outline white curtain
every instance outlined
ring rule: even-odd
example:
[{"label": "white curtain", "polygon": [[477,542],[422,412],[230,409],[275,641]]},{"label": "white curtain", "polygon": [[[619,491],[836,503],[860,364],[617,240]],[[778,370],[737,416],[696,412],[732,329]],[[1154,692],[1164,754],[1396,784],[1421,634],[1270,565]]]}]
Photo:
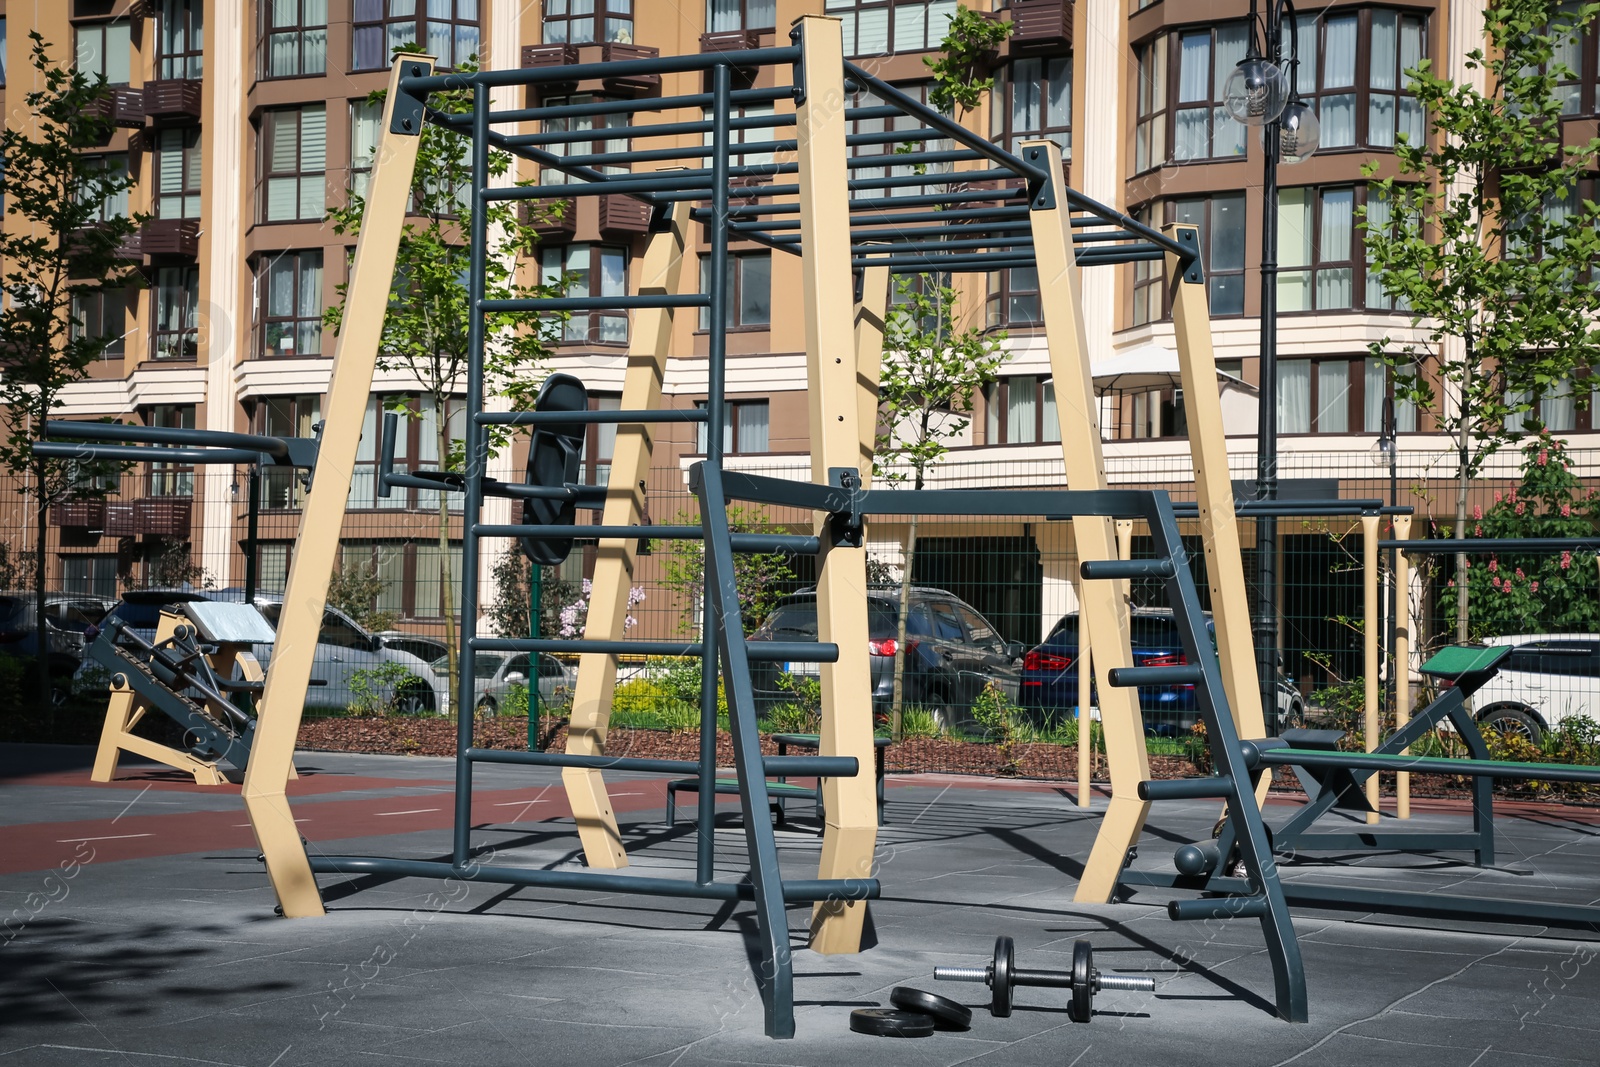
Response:
[{"label": "white curtain", "polygon": [[1565,380],[1551,388],[1543,397],[1540,404],[1540,417],[1546,428],[1555,433],[1571,432],[1575,427],[1575,406],[1571,381]]},{"label": "white curtain", "polygon": [[1326,30],[1322,85],[1326,88],[1351,87],[1355,85],[1357,46],[1357,17],[1353,14],[1328,19],[1325,24]]},{"label": "white curtain", "polygon": [[769,407],[767,403],[743,403],[735,406],[738,446],[741,453],[767,452],[769,448]]},{"label": "white curtain", "polygon": [[1311,310],[1310,270],[1295,270],[1311,266],[1311,202],[1306,188],[1284,189],[1280,194],[1278,219],[1279,243],[1278,308],[1285,312]]},{"label": "white curtain", "polygon": [[1048,442],[1059,442],[1061,438],[1061,430],[1053,382],[1046,382],[1042,389],[1042,440]]},{"label": "white curtain", "polygon": [[741,29],[740,23],[739,0],[708,0],[708,8],[707,24],[710,32],[719,32]]},{"label": "white curtain", "polygon": [[1278,429],[1280,433],[1306,433],[1310,431],[1310,360],[1299,359],[1280,361],[1277,366],[1277,413]]},{"label": "white curtain", "polygon": [[1376,7],[1371,13],[1371,42],[1369,86],[1374,89],[1387,90],[1396,90],[1397,24],[1397,12]]},{"label": "white curtain", "polygon": [[1339,147],[1349,147],[1355,145],[1355,98],[1352,93],[1320,97],[1318,104],[1319,121],[1321,126],[1321,146],[1326,148]]},{"label": "white curtain", "polygon": [[1382,360],[1367,358],[1364,363],[1363,426],[1365,433],[1381,433],[1383,429],[1383,411],[1387,388],[1387,367]]},{"label": "white curtain", "polygon": [[1009,383],[1007,413],[1007,443],[1029,443],[1035,441],[1038,414],[1037,379],[1032,376],[1012,377]]},{"label": "white curtain", "polygon": [[1178,99],[1180,103],[1211,102],[1210,87],[1211,76],[1210,61],[1211,34],[1208,29],[1206,32],[1186,34],[1181,38],[1180,51],[1179,94]]},{"label": "white curtain", "polygon": [[[1319,235],[1319,261],[1323,263],[1336,263],[1351,260],[1354,189],[1326,190],[1322,195],[1322,211]],[[1317,308],[1322,309],[1348,308],[1352,306],[1352,272],[1350,268],[1324,268],[1317,274]]]},{"label": "white curtain", "polygon": [[1345,360],[1319,362],[1317,366],[1318,398],[1317,431],[1324,433],[1343,433],[1349,430],[1349,364]]}]

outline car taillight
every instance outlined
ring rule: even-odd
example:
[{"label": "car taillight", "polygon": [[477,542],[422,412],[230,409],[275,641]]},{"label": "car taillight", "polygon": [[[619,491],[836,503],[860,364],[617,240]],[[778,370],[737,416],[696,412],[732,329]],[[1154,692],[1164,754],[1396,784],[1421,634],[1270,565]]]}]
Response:
[{"label": "car taillight", "polygon": [[1025,671],[1063,671],[1071,667],[1073,660],[1069,657],[1036,649],[1025,653],[1023,666]]},{"label": "car taillight", "polygon": [[887,656],[893,656],[897,654],[898,646],[896,639],[891,638],[869,640],[869,650],[872,655]]},{"label": "car taillight", "polygon": [[1165,667],[1186,665],[1188,661],[1185,654],[1179,653],[1153,656],[1144,661],[1144,665],[1150,667]]}]

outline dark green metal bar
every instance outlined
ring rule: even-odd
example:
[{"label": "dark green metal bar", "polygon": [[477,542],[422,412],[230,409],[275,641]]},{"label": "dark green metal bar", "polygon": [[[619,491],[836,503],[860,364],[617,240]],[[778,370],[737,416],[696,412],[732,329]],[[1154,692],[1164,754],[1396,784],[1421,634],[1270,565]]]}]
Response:
[{"label": "dark green metal bar", "polygon": [[1375,771],[1454,775],[1514,780],[1538,780],[1600,783],[1600,766],[1510,762],[1480,759],[1464,759],[1355,752],[1330,752],[1287,748],[1259,750],[1247,744],[1243,753],[1250,765],[1325,767],[1340,767]]}]

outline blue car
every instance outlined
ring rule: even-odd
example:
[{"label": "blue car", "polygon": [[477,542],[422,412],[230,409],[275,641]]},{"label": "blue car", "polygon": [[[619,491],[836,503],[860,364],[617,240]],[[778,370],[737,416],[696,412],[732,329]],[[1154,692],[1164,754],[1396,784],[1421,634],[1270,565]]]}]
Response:
[{"label": "blue car", "polygon": [[[1036,724],[1049,727],[1075,716],[1078,703],[1078,616],[1070,613],[1060,619],[1043,642],[1025,655],[1019,689],[1019,704]],[[1134,665],[1144,667],[1176,666],[1188,663],[1171,609],[1135,608],[1131,610],[1130,633]],[[1188,732],[1199,718],[1194,685],[1142,686],[1137,691],[1147,733],[1172,736]],[[1288,680],[1280,675],[1278,685],[1278,725],[1280,729],[1303,722],[1304,701]],[[1214,645],[1216,636],[1208,615],[1207,628]]]}]

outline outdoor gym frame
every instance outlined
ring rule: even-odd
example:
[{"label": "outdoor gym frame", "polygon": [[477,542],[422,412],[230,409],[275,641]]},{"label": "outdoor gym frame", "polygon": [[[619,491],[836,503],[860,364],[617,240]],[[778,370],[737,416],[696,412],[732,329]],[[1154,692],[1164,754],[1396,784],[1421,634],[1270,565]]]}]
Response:
[{"label": "outdoor gym frame", "polygon": [[[803,16],[786,47],[561,67],[434,75],[428,56],[396,56],[333,365],[315,471],[305,503],[243,790],[250,819],[284,916],[323,914],[316,873],[468,878],[512,885],[756,902],[757,972],[770,1036],[794,1034],[787,903],[814,901],[810,946],[821,953],[858,952],[872,879],[877,827],[866,611],[865,527],[870,514],[1046,517],[1051,537],[1076,536],[1085,626],[1101,637],[1094,656],[1114,794],[1076,893],[1079,901],[1108,903],[1149,808],[1138,790],[1149,769],[1135,684],[1195,683],[1221,768],[1238,758],[1238,737],[1264,733],[1196,229],[1177,225],[1161,233],[1067,188],[1058,146],[1040,139],[1009,153],[844,60],[838,19]],[[469,137],[472,202],[567,200],[600,195],[634,196],[653,211],[636,292],[626,296],[488,300],[484,267],[497,250],[481,209],[471,213],[466,468],[453,487],[463,492],[462,637],[452,855],[435,861],[307,854],[285,790],[324,607],[424,122]],[[981,271],[1036,265],[1062,433],[1064,490],[911,491],[870,488],[890,275]],[[1166,264],[1198,490],[1198,514],[1218,641],[1212,651],[1169,499],[1158,491],[1108,491],[1081,304],[1080,267],[1158,259]],[[728,244],[736,236],[801,258],[811,449],[811,482],[784,481],[723,470]],[[542,315],[599,309],[635,311],[620,411],[491,411],[483,357],[490,314]],[[578,641],[479,636],[478,577],[484,537],[557,545],[577,537],[599,540],[586,633]],[[472,768],[482,762],[561,767],[589,871],[477,865],[471,838]],[[473,748],[474,655],[484,651],[579,653],[579,674],[565,753],[492,751]],[[702,728],[698,761],[637,760],[603,753],[619,653],[701,656]],[[700,776],[694,878],[641,877],[619,870],[629,862],[602,775],[605,768]],[[694,642],[625,641],[623,621],[640,535],[703,540],[707,585],[701,636]],[[571,484],[510,485],[488,478],[487,426],[562,427],[598,421],[619,426],[605,494]],[[734,552],[774,548],[818,555],[818,642],[745,645],[732,567]],[[761,757],[747,664],[753,658],[820,662],[823,717],[818,757]],[[645,527],[642,485],[659,422],[705,422],[706,456],[690,473],[702,515],[699,529]],[[817,879],[783,881],[767,809],[767,774],[821,777],[827,818]],[[1125,582],[1141,574],[1165,579],[1192,666],[1132,669]],[[718,881],[713,860],[718,668],[725,685],[749,867],[747,880]],[[677,309],[708,310],[707,407],[698,413],[664,408],[662,391]],[[662,74],[668,96],[492,110],[490,91]],[[730,499],[803,507],[815,513],[813,536],[731,535],[726,514]],[[1280,977],[1300,970],[1282,900],[1261,914],[1285,1016],[1304,1018],[1304,1001]],[[563,522],[486,522],[486,498],[554,500],[567,508]],[[569,176],[571,183],[521,185],[489,178],[494,150]],[[1115,520],[1145,520],[1161,558],[1118,561]],[[523,123],[622,115],[623,126],[526,133]],[[709,246],[706,294],[685,267],[697,221]],[[426,106],[430,93],[470,90],[471,113],[447,115]],[[1259,824],[1244,840],[1260,847],[1267,896],[1279,892]],[[914,128],[852,134],[853,120],[900,118]],[[735,132],[792,127],[793,138],[745,142]],[[910,143],[912,152],[853,156],[851,148]],[[599,525],[567,524],[577,508],[601,510]],[[746,104],[775,104],[776,114],[742,115]],[[851,177],[862,167],[888,167],[886,177]],[[1250,775],[1240,765],[1226,779],[1244,789]],[[591,150],[625,138],[627,152]],[[386,471],[391,485],[419,475]]]}]

